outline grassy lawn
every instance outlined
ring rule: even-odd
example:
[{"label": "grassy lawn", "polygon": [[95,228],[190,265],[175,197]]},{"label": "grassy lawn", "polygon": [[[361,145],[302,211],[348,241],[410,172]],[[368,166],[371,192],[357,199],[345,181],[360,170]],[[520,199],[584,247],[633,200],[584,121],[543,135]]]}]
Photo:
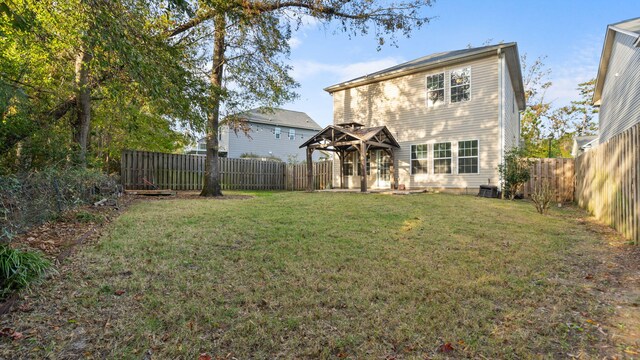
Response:
[{"label": "grassy lawn", "polygon": [[28,298],[35,310],[27,313],[13,313],[2,321],[27,335],[19,342],[1,341],[0,356],[42,357],[173,358],[195,359],[199,353],[240,358],[315,358],[320,357],[395,358],[456,357],[494,358],[565,357],[569,354],[597,356],[602,340],[594,321],[607,310],[596,301],[585,284],[585,270],[595,264],[594,252],[585,251],[600,240],[575,218],[583,215],[572,209],[553,209],[549,216],[538,215],[531,204],[442,194],[424,194],[403,196],[339,193],[262,193],[250,199],[209,200],[185,199],[138,202],[114,222],[99,241],[77,253],[51,282]]}]

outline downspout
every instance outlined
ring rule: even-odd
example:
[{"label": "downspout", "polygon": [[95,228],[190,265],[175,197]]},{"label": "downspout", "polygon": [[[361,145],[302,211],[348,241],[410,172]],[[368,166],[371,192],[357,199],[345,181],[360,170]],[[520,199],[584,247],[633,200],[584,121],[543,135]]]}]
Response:
[{"label": "downspout", "polygon": [[[498,105],[499,119],[499,135],[500,139],[499,146],[499,164],[502,164],[504,160],[504,88],[503,59],[503,55],[502,50],[500,47],[497,51],[498,59],[498,89],[499,95],[498,99],[499,103]],[[501,189],[501,178],[498,182]]]}]

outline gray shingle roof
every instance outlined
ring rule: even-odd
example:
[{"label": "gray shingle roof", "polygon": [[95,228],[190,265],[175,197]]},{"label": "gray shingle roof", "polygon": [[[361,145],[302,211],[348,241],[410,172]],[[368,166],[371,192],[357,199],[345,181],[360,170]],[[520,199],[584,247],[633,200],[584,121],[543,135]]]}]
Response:
[{"label": "gray shingle roof", "polygon": [[499,50],[504,52],[507,63],[510,76],[512,80],[518,104],[518,109],[523,110],[525,106],[524,93],[517,43],[512,42],[500,44],[457,50],[435,53],[369,74],[330,86],[323,90],[332,93],[336,91],[404,75],[437,67],[445,66],[479,56],[484,56],[491,53],[495,53]]},{"label": "gray shingle roof", "polygon": [[304,112],[275,108],[271,111],[264,110],[263,108],[257,108],[255,109],[249,110],[241,114],[240,117],[250,122],[265,124],[276,125],[287,127],[303,129],[320,130],[323,128],[319,125]]}]

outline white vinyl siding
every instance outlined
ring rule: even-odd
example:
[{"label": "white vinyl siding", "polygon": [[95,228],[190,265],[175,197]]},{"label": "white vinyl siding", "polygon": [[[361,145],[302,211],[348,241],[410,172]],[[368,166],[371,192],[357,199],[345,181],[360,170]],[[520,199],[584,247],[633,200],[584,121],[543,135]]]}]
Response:
[{"label": "white vinyl siding", "polygon": [[599,142],[602,143],[640,122],[640,48],[633,46],[635,39],[631,36],[616,31],[613,43],[609,63],[602,90],[601,103],[599,114]]},{"label": "white vinyl siding", "polygon": [[[494,54],[483,58],[471,60],[451,67],[443,67],[333,92],[334,123],[357,122],[369,126],[387,126],[401,147],[395,154],[394,170],[398,175],[398,184],[402,184],[409,188],[475,188],[489,181],[496,185],[499,181],[497,169],[499,163],[500,135],[498,124],[499,115],[498,108],[499,101],[498,84],[498,55]],[[453,174],[445,176],[431,173],[413,176],[411,167],[411,145],[451,142],[453,160],[452,173],[456,168],[457,142],[471,138],[478,139],[482,145],[479,151],[479,174]],[[462,68],[470,68],[472,75],[470,94],[472,100],[451,104],[448,100],[440,106],[427,109],[427,94],[425,87],[426,76],[438,73],[444,73],[445,79],[449,80],[451,71]],[[334,171],[334,187],[339,183],[339,166],[336,160]],[[359,179],[344,184],[351,188],[359,188]]]}]

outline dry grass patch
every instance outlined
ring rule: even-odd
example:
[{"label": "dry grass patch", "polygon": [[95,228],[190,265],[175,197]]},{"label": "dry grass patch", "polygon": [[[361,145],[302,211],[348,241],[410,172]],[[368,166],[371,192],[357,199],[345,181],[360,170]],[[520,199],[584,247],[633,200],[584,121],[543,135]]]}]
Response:
[{"label": "dry grass patch", "polygon": [[604,318],[609,308],[595,297],[585,273],[598,267],[600,237],[577,220],[583,214],[573,209],[552,209],[549,216],[538,215],[530,204],[442,194],[399,196],[340,193],[260,193],[250,199],[221,201],[182,199],[138,203],[111,225],[108,233],[99,242],[76,255],[55,280],[27,301],[34,311],[12,314],[1,322],[23,332],[26,338],[18,342],[1,341],[0,355],[28,357],[195,358],[198,353],[244,358],[289,358],[346,357],[372,358],[477,357],[497,358],[597,356],[611,351],[597,319]]}]

